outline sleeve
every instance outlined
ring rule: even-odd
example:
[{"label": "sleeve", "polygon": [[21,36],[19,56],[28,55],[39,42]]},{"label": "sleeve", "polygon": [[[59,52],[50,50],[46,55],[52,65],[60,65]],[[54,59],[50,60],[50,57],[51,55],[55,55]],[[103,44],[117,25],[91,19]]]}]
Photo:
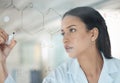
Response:
[{"label": "sleeve", "polygon": [[48,76],[44,78],[42,83],[56,83],[55,80],[55,78],[53,74],[52,74],[48,75]]},{"label": "sleeve", "polygon": [[49,74],[44,78],[42,83],[58,83],[56,80],[54,70],[53,72],[49,72],[51,73]]},{"label": "sleeve", "polygon": [[42,83],[66,83],[67,77],[66,69],[66,65],[61,65],[63,66],[60,66],[48,74],[47,77],[45,77]]},{"label": "sleeve", "polygon": [[16,83],[14,79],[13,79],[11,75],[8,75],[8,76],[5,81],[4,83]]},{"label": "sleeve", "polygon": [[55,83],[54,80],[55,79],[49,78],[45,78],[42,83]]}]

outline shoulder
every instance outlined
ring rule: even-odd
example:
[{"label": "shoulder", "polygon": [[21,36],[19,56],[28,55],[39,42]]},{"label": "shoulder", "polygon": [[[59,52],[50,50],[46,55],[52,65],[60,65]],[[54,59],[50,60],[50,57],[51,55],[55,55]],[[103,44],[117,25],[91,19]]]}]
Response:
[{"label": "shoulder", "polygon": [[120,59],[114,58],[114,57],[111,59],[107,59],[107,64],[111,66],[113,65],[117,67],[116,68],[120,69]]},{"label": "shoulder", "polygon": [[112,78],[117,78],[115,79],[120,78],[120,70],[119,72],[120,68],[120,60],[116,58],[111,58],[113,59],[106,59],[107,66],[106,64],[107,68],[107,71],[114,77]]},{"label": "shoulder", "polygon": [[64,83],[63,80],[64,82],[67,77],[67,73],[69,69],[70,65],[74,60],[73,59],[69,59],[69,60],[65,62],[59,66],[54,70],[47,75],[44,79],[43,83],[48,83],[50,82],[46,82],[44,81],[49,81],[53,83],[62,83],[63,82]]},{"label": "shoulder", "polygon": [[109,60],[109,71],[113,72],[111,74],[112,79],[113,78],[115,82],[113,83],[119,83],[120,81],[120,60],[116,58],[113,58]]}]

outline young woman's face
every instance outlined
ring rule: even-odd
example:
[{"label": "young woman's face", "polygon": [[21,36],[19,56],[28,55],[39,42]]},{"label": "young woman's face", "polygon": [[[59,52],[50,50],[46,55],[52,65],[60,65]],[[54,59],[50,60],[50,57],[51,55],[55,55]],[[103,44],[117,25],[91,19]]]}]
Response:
[{"label": "young woman's face", "polygon": [[87,51],[90,47],[91,39],[91,35],[90,31],[87,30],[86,26],[78,17],[72,16],[68,15],[70,16],[65,16],[62,21],[62,27],[61,32],[63,36],[63,40],[64,46],[66,50],[69,55],[69,56],[74,58],[80,55],[85,52],[87,52]]}]

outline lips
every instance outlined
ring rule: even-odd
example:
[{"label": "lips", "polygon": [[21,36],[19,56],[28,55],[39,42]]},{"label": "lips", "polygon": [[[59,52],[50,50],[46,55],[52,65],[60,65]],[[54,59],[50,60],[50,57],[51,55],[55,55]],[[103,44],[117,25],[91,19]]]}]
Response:
[{"label": "lips", "polygon": [[73,48],[73,47],[66,45],[65,44],[65,49],[67,52],[71,52]]}]

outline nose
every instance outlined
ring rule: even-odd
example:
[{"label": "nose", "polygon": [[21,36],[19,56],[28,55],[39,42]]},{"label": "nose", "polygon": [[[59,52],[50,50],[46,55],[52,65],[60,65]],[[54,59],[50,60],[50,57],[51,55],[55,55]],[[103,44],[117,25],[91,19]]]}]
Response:
[{"label": "nose", "polygon": [[63,41],[64,44],[68,42],[69,40],[69,36],[66,32],[66,34],[64,34]]}]

